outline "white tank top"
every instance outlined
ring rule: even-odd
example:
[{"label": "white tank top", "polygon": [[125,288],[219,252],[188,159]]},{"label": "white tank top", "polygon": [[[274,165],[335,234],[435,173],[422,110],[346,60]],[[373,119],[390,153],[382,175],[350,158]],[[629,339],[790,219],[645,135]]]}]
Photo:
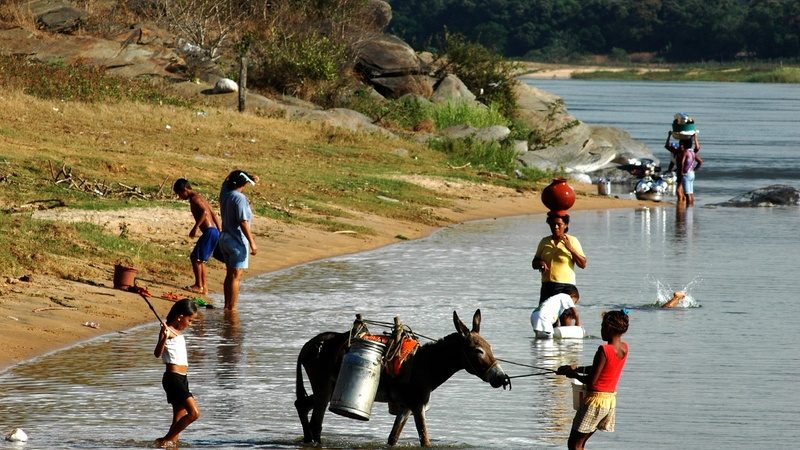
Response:
[{"label": "white tank top", "polygon": [[167,339],[164,352],[162,354],[162,359],[164,363],[177,365],[188,366],[188,359],[185,339],[183,335],[179,334],[177,336]]}]

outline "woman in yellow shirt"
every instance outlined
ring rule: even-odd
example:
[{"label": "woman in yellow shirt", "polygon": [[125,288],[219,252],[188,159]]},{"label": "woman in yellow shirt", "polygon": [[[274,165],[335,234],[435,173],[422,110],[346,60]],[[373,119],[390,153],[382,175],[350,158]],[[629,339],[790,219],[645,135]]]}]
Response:
[{"label": "woman in yellow shirt", "polygon": [[577,238],[568,234],[570,215],[557,216],[548,214],[547,221],[551,231],[551,235],[545,237],[540,241],[532,262],[532,268],[541,272],[542,282],[539,303],[556,294],[562,293],[567,286],[575,286],[576,278],[574,269],[575,265],[583,269],[587,264],[587,259]]}]

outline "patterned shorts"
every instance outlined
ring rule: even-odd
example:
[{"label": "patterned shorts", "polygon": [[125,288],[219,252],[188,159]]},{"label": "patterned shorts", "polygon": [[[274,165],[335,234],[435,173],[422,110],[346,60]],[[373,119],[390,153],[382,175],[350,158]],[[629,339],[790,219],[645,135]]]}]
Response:
[{"label": "patterned shorts", "polygon": [[616,406],[606,407],[593,405],[590,401],[586,401],[576,413],[573,422],[572,429],[585,434],[592,433],[598,430],[610,432],[614,432],[616,415]]}]

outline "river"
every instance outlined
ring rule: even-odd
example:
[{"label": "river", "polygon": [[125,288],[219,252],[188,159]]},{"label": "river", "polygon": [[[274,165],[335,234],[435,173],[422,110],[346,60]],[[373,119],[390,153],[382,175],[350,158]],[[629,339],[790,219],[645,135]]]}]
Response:
[{"label": "river", "polygon": [[[303,342],[321,330],[346,331],[357,312],[372,320],[390,321],[396,315],[422,335],[437,338],[453,332],[453,310],[467,323],[478,307],[483,313],[481,332],[492,344],[496,355],[511,361],[554,368],[567,363],[589,364],[599,343],[600,312],[625,306],[631,310],[629,361],[619,383],[617,431],[595,434],[588,443],[592,449],[738,449],[793,447],[800,439],[800,385],[796,380],[800,362],[796,333],[796,269],[798,208],[730,209],[703,206],[776,181],[799,185],[798,142],[800,91],[796,86],[699,83],[623,83],[548,80],[539,86],[565,97],[569,110],[583,121],[619,125],[658,151],[673,113],[682,110],[697,117],[707,165],[697,176],[698,206],[680,212],[668,204],[652,208],[573,212],[570,232],[581,240],[590,264],[577,274],[582,296],[579,306],[589,339],[541,342],[533,339],[528,316],[538,297],[539,280],[529,266],[536,242],[549,231],[541,215],[474,222],[441,230],[428,238],[304,265],[245,281],[238,315],[228,318],[219,310],[206,310],[188,334],[191,385],[203,415],[182,437],[193,448],[299,448],[302,432],[293,406],[296,356]],[[149,325],[97,339],[17,365],[0,374],[0,431],[22,426],[31,437],[24,449],[77,448],[146,448],[169,427],[170,412],[159,383],[163,365],[151,355],[158,327]],[[565,448],[572,415],[570,386],[566,378],[546,375],[515,379],[512,390],[495,389],[462,371],[433,393],[428,419],[433,445],[450,448]],[[392,423],[385,404],[376,404],[369,423],[327,414],[323,434],[326,448],[374,448],[384,445]],[[691,307],[663,311],[653,305],[678,288],[688,291]],[[401,447],[418,444],[411,423],[401,438]],[[503,364],[510,375],[528,374],[529,368]],[[0,449],[19,449],[15,444],[0,442]],[[677,101],[680,94],[694,103]]]}]

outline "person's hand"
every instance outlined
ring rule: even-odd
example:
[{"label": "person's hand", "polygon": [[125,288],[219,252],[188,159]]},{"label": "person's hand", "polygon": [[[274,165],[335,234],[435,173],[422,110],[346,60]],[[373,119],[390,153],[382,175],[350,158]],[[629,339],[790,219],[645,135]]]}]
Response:
[{"label": "person's hand", "polygon": [[558,375],[563,375],[568,377],[569,378],[574,378],[575,373],[576,365],[564,365],[559,367],[556,371],[557,376]]},{"label": "person's hand", "polygon": [[250,248],[250,254],[254,256],[257,254],[258,250],[258,249],[255,243],[251,243]]},{"label": "person's hand", "polygon": [[166,339],[169,339],[170,335],[171,332],[169,327],[166,324],[162,323],[161,326],[161,333],[163,333],[164,334]]},{"label": "person's hand", "polygon": [[194,228],[190,230],[189,235],[190,238],[194,238],[196,236],[197,232],[196,228]]}]

